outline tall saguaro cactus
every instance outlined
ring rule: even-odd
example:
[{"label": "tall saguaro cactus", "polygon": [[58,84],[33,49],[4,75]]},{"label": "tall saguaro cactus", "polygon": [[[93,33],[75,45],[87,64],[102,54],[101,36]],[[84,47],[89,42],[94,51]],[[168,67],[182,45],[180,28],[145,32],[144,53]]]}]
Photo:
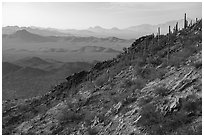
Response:
[{"label": "tall saguaro cactus", "polygon": [[188,22],[186,17],[186,13],[185,12],[184,19],[184,29],[186,29],[188,25]]},{"label": "tall saguaro cactus", "polygon": [[171,27],[169,25],[169,36],[171,33]]},{"label": "tall saguaro cactus", "polygon": [[158,27],[158,46],[159,48],[159,44],[160,40],[159,42],[160,36],[160,27]]},{"label": "tall saguaro cactus", "polygon": [[158,27],[158,36],[160,36],[160,27]]},{"label": "tall saguaro cactus", "polygon": [[190,23],[191,25],[190,26],[194,25],[193,24],[193,22],[192,19]]},{"label": "tall saguaro cactus", "polygon": [[178,32],[178,21],[176,24],[175,31]]},{"label": "tall saguaro cactus", "polygon": [[170,46],[171,41],[170,43],[171,39],[170,40],[171,32],[171,27],[169,26],[168,40],[168,45],[167,58],[167,65],[169,62],[170,55],[169,57],[170,52],[170,48],[171,44]]}]

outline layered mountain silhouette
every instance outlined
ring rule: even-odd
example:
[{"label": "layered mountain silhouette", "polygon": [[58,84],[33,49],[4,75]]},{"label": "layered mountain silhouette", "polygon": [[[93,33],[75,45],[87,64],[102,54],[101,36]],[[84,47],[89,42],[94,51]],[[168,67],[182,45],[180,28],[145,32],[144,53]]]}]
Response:
[{"label": "layered mountain silhouette", "polygon": [[23,29],[28,31],[32,33],[44,36],[71,36],[71,35],[67,33],[63,33],[58,31],[54,29],[48,29],[36,27],[26,27],[10,26],[5,26],[7,27],[3,27],[2,30],[3,33],[1,34],[12,34],[19,30],[23,30]]},{"label": "layered mountain silhouette", "polygon": [[63,81],[64,77],[83,70],[87,70],[91,68],[92,64],[84,62],[61,62],[56,60],[50,59],[42,59],[38,57],[25,57],[27,58],[20,59],[16,61],[11,63],[9,62],[3,62],[2,65],[2,72],[3,89],[2,91],[4,96],[3,99],[22,98],[32,97],[38,95],[45,93],[46,89],[50,89],[50,86]]},{"label": "layered mountain silhouette", "polygon": [[[90,62],[94,60],[104,60],[109,59],[118,55],[119,51],[122,51],[122,48],[127,46],[131,44],[134,40],[132,39],[128,40],[115,37],[109,37],[101,38],[90,36],[86,37],[76,36],[44,36],[32,33],[27,30],[23,29],[24,30],[18,30],[12,34],[5,34],[2,39],[3,59],[4,61],[8,61],[10,62],[25,57],[38,55],[39,57],[46,58],[57,58],[57,60],[62,60],[66,62],[77,61],[88,61]],[[81,52],[79,55],[78,52],[73,52],[79,50],[83,51],[83,48],[89,49],[85,52]],[[100,56],[96,56],[96,53],[100,53]],[[98,48],[103,50],[97,50],[97,46]]]},{"label": "layered mountain silhouette", "polygon": [[4,76],[10,73],[12,73],[22,68],[23,67],[7,62],[2,62],[2,75]]},{"label": "layered mountain silhouette", "polygon": [[[163,23],[155,25],[145,24],[134,26],[128,27],[123,29],[119,29],[115,27],[114,27],[110,29],[106,29],[102,27],[99,26],[91,27],[87,29],[82,30],[72,29],[61,30],[57,29],[49,29],[33,27],[25,27],[11,26],[3,27],[2,30],[3,34],[11,34],[17,31],[17,30],[21,30],[24,29],[32,33],[38,34],[46,36],[84,36],[89,37],[87,36],[102,37],[117,37],[125,39],[134,39],[146,34],[157,33],[157,30],[159,26],[161,29],[161,34],[165,34],[168,33],[168,26],[175,26],[175,25],[178,21],[179,27],[179,28],[183,28],[184,26],[183,22],[185,21],[182,19],[179,20],[176,20],[170,21]],[[195,22],[195,20],[193,19],[187,18],[188,22]]]},{"label": "layered mountain silhouette", "polygon": [[16,64],[23,66],[34,66],[43,65],[47,65],[51,64],[51,63],[42,59],[38,57],[28,57],[26,58],[25,58],[15,61],[15,65]]},{"label": "layered mountain silhouette", "polygon": [[73,52],[97,52],[112,53],[120,53],[120,51],[115,50],[111,48],[107,48],[95,46],[85,46],[81,48],[76,50],[73,50]]},{"label": "layered mountain silhouette", "polygon": [[53,37],[49,36],[51,37],[46,36],[42,36],[37,34],[31,33],[28,31],[24,29],[23,30],[19,30],[12,34],[7,37],[10,38],[17,39],[27,42],[55,42],[57,41],[56,37]]}]

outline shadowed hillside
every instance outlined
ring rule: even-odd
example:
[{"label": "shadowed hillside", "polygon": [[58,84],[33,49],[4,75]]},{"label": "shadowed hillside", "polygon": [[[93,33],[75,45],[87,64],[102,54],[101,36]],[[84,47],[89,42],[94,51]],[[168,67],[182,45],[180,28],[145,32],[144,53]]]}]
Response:
[{"label": "shadowed hillside", "polygon": [[88,70],[93,66],[91,63],[83,62],[61,62],[53,60],[45,60],[38,57],[26,57],[28,58],[21,59],[13,63],[3,62],[2,67],[2,75],[3,73],[2,82],[2,88],[3,100],[8,99],[18,99],[34,97],[34,96],[41,95],[45,93],[51,88],[58,83],[65,81],[64,77],[68,76],[74,73],[79,72],[83,70]]}]

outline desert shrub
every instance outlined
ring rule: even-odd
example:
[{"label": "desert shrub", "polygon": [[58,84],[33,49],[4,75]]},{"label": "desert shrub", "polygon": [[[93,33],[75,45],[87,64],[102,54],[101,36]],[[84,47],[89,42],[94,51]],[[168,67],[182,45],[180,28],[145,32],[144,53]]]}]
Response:
[{"label": "desert shrub", "polygon": [[140,113],[141,117],[138,121],[138,125],[143,127],[148,134],[156,134],[158,135],[167,134],[173,131],[179,127],[180,126],[184,124],[187,120],[187,118],[185,114],[183,113],[179,113],[173,114],[169,116],[165,117],[161,114],[159,110],[156,109],[155,105],[151,104],[146,104],[148,105],[145,105],[141,108]]},{"label": "desert shrub", "polygon": [[174,135],[202,135],[202,124],[197,125],[199,126],[194,127],[190,126],[182,127],[175,131]]},{"label": "desert shrub", "polygon": [[161,77],[161,74],[164,75],[165,71],[160,71],[155,68],[154,68],[150,66],[146,66],[145,68],[140,67],[136,68],[136,72],[137,76],[138,76],[143,79],[150,81],[151,81],[157,78]]},{"label": "desert shrub", "polygon": [[95,85],[99,87],[103,85],[108,81],[109,77],[107,73],[105,73],[96,78],[95,83]]},{"label": "desert shrub", "polygon": [[97,128],[93,128],[95,127],[91,128],[91,127],[87,129],[88,133],[88,135],[97,135],[98,133],[98,132]]},{"label": "desert shrub", "polygon": [[186,111],[188,114],[199,115],[202,113],[202,100],[201,98],[197,98],[195,95],[189,95],[187,98],[182,100],[182,110]]},{"label": "desert shrub", "polygon": [[95,86],[93,82],[89,81],[85,82],[84,81],[83,86],[84,90],[90,90],[95,88]]},{"label": "desert shrub", "polygon": [[83,115],[79,113],[72,111],[68,109],[64,109],[61,113],[62,114],[58,116],[58,120],[59,120],[61,124],[65,124],[71,122],[78,122],[82,120],[83,119]]},{"label": "desert shrub", "polygon": [[124,99],[122,103],[123,105],[124,106],[128,105],[136,101],[137,99],[137,97],[129,97],[125,99],[125,101]]},{"label": "desert shrub", "polygon": [[179,67],[185,58],[181,56],[177,55],[173,55],[175,56],[171,56],[170,59],[169,59],[167,64],[171,66]]},{"label": "desert shrub", "polygon": [[140,98],[138,102],[139,106],[141,106],[145,105],[149,103],[153,100],[153,97],[151,96],[146,96],[142,98]]},{"label": "desert shrub", "polygon": [[84,120],[87,125],[90,125],[96,114],[97,113],[87,111],[85,112],[84,113],[85,117],[84,115]]},{"label": "desert shrub", "polygon": [[107,111],[103,111],[105,112],[99,114],[98,116],[100,123],[104,123],[104,126],[109,124],[111,121],[111,117],[110,116],[106,116],[104,115],[108,112]]},{"label": "desert shrub", "polygon": [[168,69],[164,68],[161,68],[157,69],[157,77],[160,79],[162,79],[168,71]]},{"label": "desert shrub", "polygon": [[131,87],[134,83],[135,82],[129,79],[126,79],[122,81],[121,89],[122,88],[127,88]]},{"label": "desert shrub", "polygon": [[119,94],[114,95],[116,96],[111,97],[113,103],[116,104],[119,102],[124,101],[124,99],[125,99],[130,96],[131,96],[131,92],[128,92],[128,88],[126,91]]},{"label": "desert shrub", "polygon": [[158,95],[163,97],[167,95],[168,95],[169,91],[169,90],[163,87],[156,87],[158,88],[154,89],[156,95]]},{"label": "desert shrub", "polygon": [[148,105],[144,105],[141,109],[140,113],[141,117],[138,121],[138,125],[143,127],[147,133],[152,134],[162,134],[159,132],[162,132],[160,124],[161,123],[161,119],[162,115],[157,111],[156,112],[156,107],[152,104],[146,104]]},{"label": "desert shrub", "polygon": [[148,63],[154,65],[152,66],[157,66],[161,64],[162,62],[161,58],[155,58],[152,57],[148,58]]},{"label": "desert shrub", "polygon": [[200,134],[199,127],[198,130],[191,133],[188,132],[188,130],[183,130],[179,131],[179,129],[181,129],[193,121],[196,117],[197,116],[201,116],[202,114],[202,100],[197,98],[195,95],[190,95],[185,99],[181,100],[182,104],[181,108],[177,111],[172,112],[165,115],[164,114],[159,111],[161,110],[156,109],[156,104],[150,103],[142,105],[142,106],[139,113],[140,113],[141,117],[138,121],[138,125],[142,127],[148,134],[169,134],[177,132],[177,134]]},{"label": "desert shrub", "polygon": [[192,65],[197,69],[203,68],[202,67],[202,61],[196,61],[198,62],[194,62]]},{"label": "desert shrub", "polygon": [[178,52],[171,55],[170,54],[170,58],[168,62],[168,65],[172,66],[179,67],[179,65],[181,65],[185,60],[196,52],[196,47],[194,46],[185,46],[182,50]]},{"label": "desert shrub", "polygon": [[146,82],[147,81],[141,78],[136,78],[138,79],[134,80],[134,85],[131,87],[135,87],[137,89],[141,89],[145,86]]},{"label": "desert shrub", "polygon": [[18,108],[21,112],[26,111],[29,109],[28,105],[26,104],[22,104],[18,105]]},{"label": "desert shrub", "polygon": [[3,126],[2,128],[2,135],[11,135],[15,127],[14,125],[10,125],[12,126],[8,126],[4,128]]},{"label": "desert shrub", "polygon": [[58,127],[52,130],[52,135],[55,135],[60,133],[63,129],[63,127],[61,126]]},{"label": "desert shrub", "polygon": [[175,112],[171,114],[167,115],[169,116],[163,117],[161,118],[162,122],[161,123],[163,127],[163,132],[164,130],[166,134],[167,134],[178,129],[178,128],[183,126],[190,122],[191,120],[183,111],[178,111],[180,112]]}]

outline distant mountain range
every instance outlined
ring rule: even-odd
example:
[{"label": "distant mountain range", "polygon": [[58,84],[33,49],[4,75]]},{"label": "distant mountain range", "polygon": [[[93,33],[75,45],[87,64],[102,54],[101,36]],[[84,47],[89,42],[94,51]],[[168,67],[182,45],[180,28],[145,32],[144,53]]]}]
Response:
[{"label": "distant mountain range", "polygon": [[85,46],[81,48],[76,50],[73,50],[73,52],[98,52],[113,53],[121,53],[121,51],[118,51],[111,48],[107,48],[95,46]]},{"label": "distant mountain range", "polygon": [[[66,62],[87,61],[100,60],[109,59],[116,56],[123,48],[128,46],[135,40],[133,39],[128,40],[115,37],[111,37],[101,38],[90,36],[86,37],[74,36],[45,36],[37,34],[32,33],[27,30],[23,29],[24,30],[18,30],[11,34],[3,34],[2,38],[3,60],[6,61],[11,61],[30,56],[38,56],[44,58],[51,58],[59,60],[62,60]],[[101,55],[95,55],[99,53]]]},{"label": "distant mountain range", "polygon": [[[182,19],[178,20],[175,20],[159,24],[155,25],[145,24],[134,26],[129,27],[122,29],[121,29],[114,27],[110,29],[106,29],[102,27],[99,26],[91,27],[87,29],[82,30],[72,29],[65,29],[65,30],[49,28],[29,27],[8,26],[2,28],[2,33],[5,34],[10,34],[14,33],[19,30],[23,30],[23,29],[35,34],[38,34],[44,36],[72,36],[89,37],[91,36],[95,37],[99,37],[103,38],[106,37],[116,37],[124,39],[134,39],[146,34],[157,33],[157,30],[159,26],[161,29],[161,34],[166,34],[168,31],[168,26],[171,26],[172,29],[175,25],[177,21],[179,25],[179,28],[183,28],[183,24],[184,20]],[[190,22],[191,20],[194,22],[191,18],[186,19]]]},{"label": "distant mountain range", "polygon": [[85,62],[62,62],[51,59],[49,59],[45,60],[38,57],[28,57],[16,61],[14,62],[3,62],[2,65],[2,76],[3,85],[2,87],[3,99],[24,98],[30,97],[43,94],[46,91],[51,88],[51,86],[57,83],[64,81],[64,77],[66,77],[74,73],[84,70],[89,70],[93,65],[93,64]]},{"label": "distant mountain range", "polygon": [[21,68],[23,68],[19,66],[8,62],[3,62],[2,65],[2,75],[4,76],[8,74],[16,71],[20,69]]}]

